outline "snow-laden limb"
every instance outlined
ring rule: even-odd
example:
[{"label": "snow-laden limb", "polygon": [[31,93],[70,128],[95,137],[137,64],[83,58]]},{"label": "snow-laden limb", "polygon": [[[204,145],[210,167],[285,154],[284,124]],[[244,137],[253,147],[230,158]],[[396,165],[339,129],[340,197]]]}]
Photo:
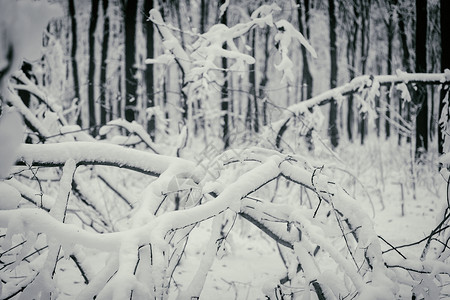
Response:
[{"label": "snow-laden limb", "polygon": [[23,208],[14,210],[0,211],[0,228],[8,228],[8,232],[15,234],[27,232],[40,233],[45,233],[52,238],[64,245],[71,245],[78,244],[86,247],[108,252],[115,252],[119,248],[121,240],[126,236],[126,232],[102,234],[93,233],[82,229],[74,225],[62,223],[51,216],[46,212],[40,209],[34,208]]},{"label": "snow-laden limb", "polygon": [[18,207],[21,200],[21,195],[17,189],[9,185],[2,181],[0,181],[0,210],[3,210],[14,209]]},{"label": "snow-laden limb", "polygon": [[156,224],[154,229],[163,235],[169,231],[183,228],[197,222],[208,219],[223,212],[228,209],[239,213],[241,206],[241,200],[251,193],[273,180],[279,175],[278,165],[282,160],[278,157],[270,157],[262,164],[241,175],[237,180],[229,185],[213,200],[186,210],[180,211],[172,211],[158,217],[154,220]]},{"label": "snow-laden limb", "polygon": [[293,64],[288,55],[289,49],[292,39],[298,40],[311,54],[315,58],[317,58],[317,55],[314,49],[304,37],[301,33],[294,28],[292,24],[285,20],[281,20],[275,23],[275,25],[278,30],[277,34],[275,36],[275,40],[278,44],[278,48],[281,54],[281,60],[279,64],[274,66],[276,69],[283,72],[282,82],[294,82],[293,68]]},{"label": "snow-laden limb", "polygon": [[223,220],[223,214],[215,217],[212,224],[210,238],[206,246],[206,249],[200,262],[198,266],[197,270],[188,286],[180,291],[177,297],[178,300],[197,298],[199,298],[205,282],[208,273],[215,259],[218,247],[217,243],[221,236],[221,227]]},{"label": "snow-laden limb", "polygon": [[[47,238],[48,248],[48,252],[43,266],[39,271],[35,279],[31,284],[27,286],[22,295],[39,295],[39,299],[45,299],[56,292],[56,286],[53,280],[58,259],[63,244],[68,251],[70,251],[70,240],[64,239],[55,240],[48,236]],[[49,215],[59,222],[64,223],[67,210],[67,206],[71,189],[71,185],[76,166],[75,162],[70,158],[65,164],[63,168],[63,174],[60,183],[60,187],[56,201],[50,210]],[[34,244],[35,239],[28,239],[27,244]],[[37,235],[39,232],[35,232]]]},{"label": "snow-laden limb", "polygon": [[44,139],[51,135],[48,129],[31,111],[23,102],[21,98],[17,95],[8,90],[8,93],[6,99],[10,104],[18,110],[29,123],[29,127],[38,134],[40,139]]},{"label": "snow-laden limb", "polygon": [[58,104],[56,100],[51,98],[44,92],[33,82],[26,76],[21,69],[13,74],[13,77],[23,84],[11,84],[11,87],[17,90],[23,90],[27,91],[37,97],[39,101],[45,104],[49,108],[51,112],[57,113],[59,122],[63,125],[68,125],[68,123],[62,112],[62,107]]},{"label": "snow-laden limb", "polygon": [[76,162],[72,159],[68,159],[64,165],[63,170],[63,174],[60,181],[60,185],[59,189],[56,203],[52,207],[49,213],[56,219],[60,221],[64,222],[66,214],[69,198],[72,188],[72,182],[76,168]]},{"label": "snow-laden limb", "polygon": [[430,274],[432,276],[440,274],[450,274],[450,265],[447,263],[439,260],[429,259],[424,260],[416,259],[404,259],[396,257],[390,257],[390,256],[386,258],[386,264],[390,267],[400,268],[414,272]]},{"label": "snow-laden limb", "polygon": [[111,254],[104,267],[104,268],[99,271],[96,275],[82,291],[77,295],[76,300],[91,300],[95,298],[100,292],[117,270],[118,266],[118,258],[116,254]]},{"label": "snow-laden limb", "polygon": [[162,153],[162,151],[151,139],[151,138],[144,128],[141,125],[134,121],[133,122],[129,122],[123,119],[117,119],[109,122],[105,125],[100,128],[99,135],[106,135],[110,131],[111,127],[117,127],[124,128],[132,134],[136,134],[153,152],[157,154]]},{"label": "snow-laden limb", "polygon": [[[179,158],[155,154],[105,143],[87,142],[64,142],[55,144],[22,144],[18,151],[18,162],[28,163],[28,165],[49,167],[62,166],[67,160],[72,159],[79,165],[104,165],[130,169],[152,176],[158,176],[172,165],[176,165],[186,170],[195,170],[195,163]],[[198,179],[194,173],[193,178]]]},{"label": "snow-laden limb", "polygon": [[23,134],[23,123],[22,119],[20,115],[17,111],[5,111],[0,117],[0,139],[1,143],[0,146],[0,179],[6,178],[9,174],[10,169],[14,163],[16,156],[17,149],[22,142]]},{"label": "snow-laden limb", "polygon": [[402,271],[408,274],[412,279],[407,282],[402,282],[399,274],[399,283],[406,285],[412,288],[412,293],[417,297],[422,297],[427,300],[438,299],[441,294],[442,296],[442,291],[446,286],[442,284],[444,279],[440,276],[448,277],[450,273],[450,267],[448,263],[443,261],[431,259],[422,260],[418,258],[416,259],[404,259],[390,256],[386,258],[386,265],[399,273]]},{"label": "snow-laden limb", "polygon": [[378,82],[380,86],[392,84],[411,83],[443,84],[450,83],[450,76],[446,73],[403,73],[400,75],[364,75],[356,77],[348,83],[322,93],[307,100],[289,106],[287,110],[294,113],[304,111],[305,109],[313,107],[317,105],[323,105],[334,99],[340,95],[346,95],[360,90],[361,87],[366,88],[372,87],[374,81]]},{"label": "snow-laden limb", "polygon": [[153,22],[156,26],[163,39],[163,44],[168,51],[173,55],[177,63],[180,67],[183,74],[187,74],[191,68],[191,62],[189,56],[164,22],[164,21],[160,13],[157,9],[152,9],[149,13],[150,15],[149,20]]},{"label": "snow-laden limb", "polygon": [[360,91],[365,88],[371,88],[375,81],[381,86],[393,84],[394,85],[405,83],[447,84],[450,83],[450,72],[438,73],[409,73],[403,72],[396,75],[364,75],[356,77],[349,82],[343,85],[326,91],[307,100],[299,102],[290,106],[286,109],[283,117],[269,126],[276,128],[280,128],[290,117],[302,114],[306,110],[315,106],[320,106],[328,103],[334,99],[342,99],[342,96]]}]

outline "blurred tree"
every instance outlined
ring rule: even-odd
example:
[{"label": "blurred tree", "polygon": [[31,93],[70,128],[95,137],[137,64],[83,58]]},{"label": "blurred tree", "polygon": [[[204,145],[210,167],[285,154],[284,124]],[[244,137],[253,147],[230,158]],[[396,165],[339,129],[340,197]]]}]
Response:
[{"label": "blurred tree", "polygon": [[[71,48],[70,58],[73,76],[73,84],[74,96],[79,102],[80,100],[79,82],[78,65],[76,57],[77,49],[77,24],[74,0],[69,0],[68,3],[69,15],[71,22],[71,39],[72,43]],[[82,122],[81,113],[77,117],[77,124],[82,127]]]},{"label": "blurred tree", "polygon": [[[448,41],[450,40],[450,30],[447,30],[450,26],[448,17],[450,16],[450,1],[446,0],[440,0],[440,11],[441,19],[440,17],[441,33],[441,45],[442,49],[441,53],[441,70],[443,73],[446,69],[450,69],[450,55],[445,55],[450,53],[450,49]],[[444,147],[445,138],[448,140],[449,131],[448,133],[446,130],[449,126],[449,122],[450,118],[448,108],[448,101],[449,85],[447,84],[441,88],[440,106],[439,104],[440,127],[438,131],[438,150],[439,154],[444,154],[449,150]],[[447,111],[443,110],[447,107]]]},{"label": "blurred tree", "polygon": [[131,0],[127,0],[125,6],[124,16],[125,22],[125,89],[126,93],[125,106],[125,119],[130,122],[136,119],[137,94],[136,93],[137,89],[136,68],[135,64],[137,59],[135,58],[136,52],[136,23],[137,5],[137,1]]},{"label": "blurred tree", "polygon": [[270,29],[268,26],[264,31],[264,54],[263,58],[264,62],[263,65],[263,69],[260,83],[259,88],[259,95],[260,99],[263,99],[262,115],[263,119],[263,126],[266,126],[268,124],[267,107],[267,99],[266,95],[265,88],[268,82],[268,61],[270,56],[269,49],[269,45]]},{"label": "blurred tree", "polygon": [[[360,3],[361,19],[361,45],[360,43],[361,49],[361,74],[366,74],[367,59],[369,54],[370,36],[370,19],[371,17],[370,12],[371,4],[371,0],[360,0],[359,5]],[[367,133],[367,112],[360,112],[360,129],[361,145],[364,144],[365,136]]]},{"label": "blurred tree", "polygon": [[[230,146],[229,135],[229,107],[228,84],[227,71],[228,65],[226,57],[222,57],[222,65],[224,81],[221,90],[221,107],[223,119],[222,122],[223,139],[224,145],[224,149],[226,149]],[[227,7],[220,18],[220,23],[226,25],[227,25],[227,12],[228,10]],[[226,0],[220,0],[219,3],[219,7],[225,4]],[[203,13],[201,17],[202,18],[203,30],[204,28],[204,24],[205,18]],[[222,47],[226,50],[227,46],[225,42]],[[204,5],[204,1],[202,0],[202,9]]]},{"label": "blurred tree", "polygon": [[[387,3],[388,17],[387,21],[384,19],[387,30],[387,45],[388,49],[387,64],[387,75],[391,75],[393,71],[392,65],[393,63],[393,41],[395,29],[394,19],[395,9],[395,5],[397,4],[397,0],[388,0]],[[386,96],[387,105],[386,112],[385,131],[386,129],[386,139],[390,138],[390,116],[391,98],[391,94],[392,93],[388,92]],[[387,85],[387,90],[390,91],[391,87],[391,84]]]},{"label": "blurred tree", "polygon": [[[302,84],[306,89],[306,94],[303,93],[303,87],[302,90],[302,100],[310,99],[312,97],[313,83],[313,78],[310,71],[307,54],[306,48],[301,46],[300,49],[301,49],[303,65],[302,78]],[[309,8],[309,0],[304,0],[302,4],[302,0],[297,0],[297,7],[298,19],[299,31],[305,35],[308,40],[309,38],[309,26],[308,22]]]},{"label": "blurred tree", "polygon": [[90,132],[94,137],[97,133],[96,123],[95,104],[96,100],[94,91],[95,85],[95,62],[96,64],[95,55],[95,32],[97,27],[98,13],[99,0],[92,0],[91,5],[91,15],[89,28],[88,32],[89,48],[89,56],[88,79],[88,101],[89,123]]},{"label": "blurred tree", "polygon": [[[154,64],[147,64],[145,71],[145,76],[146,96],[144,99],[145,107],[155,107],[154,82]],[[144,32],[146,40],[146,58],[154,58],[154,30],[153,23],[147,20],[147,17],[143,17],[143,24]],[[156,126],[155,116],[153,113],[150,118],[147,122],[147,130],[150,136],[153,141],[155,140]],[[144,16],[148,16],[150,10],[153,9],[153,0],[144,0]]]},{"label": "blurred tree", "polygon": [[[418,111],[416,115],[416,157],[420,156],[421,152],[428,150],[428,104],[427,89],[424,84],[417,84],[417,88],[414,93],[414,103],[417,107]],[[416,0],[416,36],[415,49],[416,59],[415,57],[416,64],[415,68],[417,73],[425,73],[427,69],[427,0]]]},{"label": "blurred tree", "polygon": [[[356,2],[350,1],[339,1],[340,7],[341,19],[344,20],[343,25],[346,31],[347,43],[346,55],[347,61],[347,66],[349,74],[349,80],[351,80],[355,77],[356,67],[356,61],[357,57],[356,52],[358,39],[360,20],[360,14],[359,9]],[[352,92],[348,97],[347,124],[347,131],[349,140],[353,142],[354,113],[354,97]]]},{"label": "blurred tree", "polygon": [[110,21],[108,13],[108,6],[109,0],[102,0],[103,18],[103,36],[101,54],[100,80],[100,124],[102,125],[109,121],[107,118],[107,108],[110,109],[110,103],[108,98],[107,100],[107,84],[106,80],[107,68],[107,63],[109,44],[110,31],[109,24],[110,26]]},{"label": "blurred tree", "polygon": [[[331,65],[330,80],[330,88],[333,88],[337,86],[337,75],[338,71],[337,58],[336,25],[335,4],[335,0],[328,0],[329,22],[330,49],[330,61]],[[337,122],[337,104],[334,98],[330,103],[330,111],[328,133],[331,139],[331,143],[333,147],[337,147],[339,142],[339,134],[336,122]]]},{"label": "blurred tree", "polygon": [[[412,71],[410,60],[410,52],[408,44],[408,36],[406,22],[407,17],[406,14],[405,9],[398,8],[398,14],[397,12],[398,19],[398,23],[402,52],[403,53],[402,60],[402,67],[407,73]],[[406,109],[406,113],[403,113],[403,108],[402,99],[399,99],[398,109],[398,113],[400,117],[406,114],[406,120],[410,122],[410,108],[409,103],[404,103],[404,108]],[[398,145],[402,145],[401,144],[402,133],[400,131],[398,138]],[[407,140],[408,143],[409,136]]]}]

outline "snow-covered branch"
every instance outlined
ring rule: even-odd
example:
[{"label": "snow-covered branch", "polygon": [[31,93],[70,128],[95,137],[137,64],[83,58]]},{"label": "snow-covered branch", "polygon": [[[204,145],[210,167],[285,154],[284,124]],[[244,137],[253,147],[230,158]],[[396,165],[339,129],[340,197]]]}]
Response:
[{"label": "snow-covered branch", "polygon": [[[68,159],[73,159],[79,165],[104,165],[130,169],[146,174],[154,176],[158,176],[168,168],[172,166],[182,169],[191,170],[195,170],[195,163],[183,159],[150,153],[133,149],[129,149],[121,146],[97,142],[64,142],[55,144],[23,144],[18,151],[18,162],[28,163],[28,165],[49,167],[60,166],[64,165]],[[193,177],[199,179],[198,175]]]},{"label": "snow-covered branch", "polygon": [[[282,118],[268,125],[276,131],[277,135],[277,139],[281,139],[284,132],[288,127],[292,125],[292,118],[306,114],[310,114],[308,111],[316,106],[324,105],[333,100],[340,102],[345,100],[344,96],[353,93],[357,93],[370,88],[369,94],[364,98],[369,101],[373,101],[369,95],[379,91],[380,86],[389,85],[401,85],[407,83],[442,84],[446,84],[450,83],[450,70],[443,73],[409,73],[398,71],[396,75],[364,75],[356,77],[350,82],[322,93],[307,100],[299,102],[288,107],[284,110],[284,114]],[[363,98],[362,103],[366,110],[370,105],[370,103],[365,103]],[[375,91],[372,87],[376,87]],[[372,107],[373,111],[376,108]]]}]

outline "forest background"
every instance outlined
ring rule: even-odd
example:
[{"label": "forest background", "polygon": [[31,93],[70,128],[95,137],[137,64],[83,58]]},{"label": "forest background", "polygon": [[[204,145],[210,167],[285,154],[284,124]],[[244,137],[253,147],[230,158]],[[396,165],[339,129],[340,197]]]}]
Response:
[{"label": "forest background", "polygon": [[448,165],[450,161],[448,86],[450,77],[446,27],[450,1],[442,0],[381,0],[213,1],[203,0],[159,1],[103,0],[83,1],[0,1],[1,43],[0,51],[1,137],[0,190],[0,299],[25,299],[31,295],[46,299],[154,299],[213,297],[220,291],[225,298],[308,299],[384,299],[405,297],[442,298],[449,296],[450,214]]}]

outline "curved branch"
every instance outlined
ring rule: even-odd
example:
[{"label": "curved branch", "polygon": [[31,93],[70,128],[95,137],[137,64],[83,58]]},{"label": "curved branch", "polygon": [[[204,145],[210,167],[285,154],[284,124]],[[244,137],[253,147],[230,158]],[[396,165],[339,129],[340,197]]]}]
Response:
[{"label": "curved branch", "polygon": [[[63,166],[68,159],[74,159],[78,165],[102,165],[113,166],[132,170],[153,176],[158,176],[170,167],[176,165],[181,170],[195,170],[195,163],[183,159],[161,155],[151,153],[100,142],[65,142],[56,144],[24,144],[19,148],[17,160],[19,164],[29,163],[35,166],[52,167]],[[193,177],[194,181],[199,180],[195,175]]]}]

